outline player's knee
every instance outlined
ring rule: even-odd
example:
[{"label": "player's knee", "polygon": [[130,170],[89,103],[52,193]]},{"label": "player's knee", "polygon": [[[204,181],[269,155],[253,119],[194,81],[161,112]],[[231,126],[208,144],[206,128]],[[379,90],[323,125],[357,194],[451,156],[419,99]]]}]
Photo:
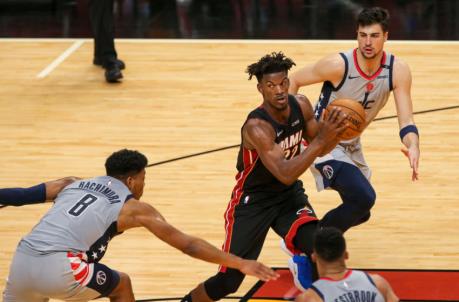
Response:
[{"label": "player's knee", "polygon": [[129,276],[125,273],[121,272],[118,272],[120,279],[119,283],[118,284],[113,291],[109,295],[109,297],[114,298],[119,298],[133,293],[131,280]]},{"label": "player's knee", "polygon": [[368,212],[364,214],[357,222],[352,225],[355,226],[356,226],[366,222],[370,219],[371,215],[371,214],[372,213]]},{"label": "player's knee", "polygon": [[376,200],[376,193],[372,186],[362,186],[358,188],[354,188],[352,196],[349,201],[353,204],[358,207],[359,211],[360,212],[365,213],[369,212],[374,205]]},{"label": "player's knee", "polygon": [[224,297],[237,291],[241,284],[245,276],[244,274],[237,270],[228,269],[225,273],[220,272],[216,275],[208,279],[204,284],[207,294],[211,299],[215,301],[219,300]]},{"label": "player's knee", "polygon": [[123,283],[123,286],[130,289],[132,288],[132,285],[130,276],[125,273],[121,272],[120,273],[120,283]]},{"label": "player's knee", "polygon": [[362,199],[362,207],[366,209],[365,210],[369,211],[374,205],[376,200],[376,193],[374,189],[371,186],[367,188],[366,189],[363,194]]},{"label": "player's knee", "polygon": [[363,223],[368,221],[369,220],[371,216],[371,212],[366,213],[361,219],[362,224]]},{"label": "player's knee", "polygon": [[367,212],[372,208],[375,203],[376,197],[376,193],[371,184],[357,167],[353,165],[345,163],[342,164],[340,172],[336,177],[331,187],[339,192],[344,203],[363,213]]}]

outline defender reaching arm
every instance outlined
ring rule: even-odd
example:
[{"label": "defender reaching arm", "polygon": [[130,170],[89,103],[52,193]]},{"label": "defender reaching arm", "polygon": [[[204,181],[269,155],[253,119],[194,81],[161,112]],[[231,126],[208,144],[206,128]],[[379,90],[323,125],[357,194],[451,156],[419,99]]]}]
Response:
[{"label": "defender reaching arm", "polygon": [[53,200],[62,189],[80,178],[75,177],[71,176],[43,183],[27,188],[8,188],[0,189],[0,204],[4,206],[19,206],[38,203],[42,203],[46,201]]},{"label": "defender reaching arm", "polygon": [[185,234],[168,223],[162,215],[152,206],[144,202],[133,199],[128,200],[121,210],[117,225],[119,233],[128,229],[136,227],[145,227],[158,238],[188,255],[205,261],[231,267],[240,270],[242,273],[254,276],[264,281],[277,278],[278,274],[266,266],[254,260],[246,260],[228,253],[223,252],[206,241],[196,237]]}]

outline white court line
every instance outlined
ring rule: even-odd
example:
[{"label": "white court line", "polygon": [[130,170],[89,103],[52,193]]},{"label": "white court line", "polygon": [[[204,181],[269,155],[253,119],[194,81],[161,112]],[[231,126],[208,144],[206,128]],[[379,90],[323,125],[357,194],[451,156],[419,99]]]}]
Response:
[{"label": "white court line", "polygon": [[[344,40],[311,40],[305,39],[289,40],[255,39],[257,40],[251,39],[125,39],[115,39],[115,43],[131,43],[135,44],[152,43],[165,44],[169,43],[174,44],[184,44],[188,43],[195,44],[204,44],[209,43],[220,44],[237,44],[241,43],[252,44],[267,44],[265,43],[274,44],[326,44],[355,43],[356,39]],[[455,40],[443,40],[439,41],[431,40],[389,40],[385,43],[392,44],[401,45],[405,44],[412,45],[458,45],[459,41]],[[59,38],[0,38],[0,43],[17,42],[71,42],[76,39]],[[80,41],[88,42],[92,41],[92,39],[81,39]]]},{"label": "white court line", "polygon": [[[12,42],[21,42],[25,43],[38,42],[51,42],[58,43],[62,42],[63,43],[74,42],[78,39],[72,38],[0,38],[0,43],[3,42],[7,42],[5,43]],[[82,38],[77,40],[85,41],[86,42],[91,41],[93,40],[88,38],[86,39]]]},{"label": "white court line", "polygon": [[76,41],[66,50],[50,64],[43,70],[37,75],[37,78],[43,78],[50,74],[56,67],[60,64],[76,50],[86,41],[83,40],[80,40]]},{"label": "white court line", "polygon": [[[310,40],[306,39],[290,40],[286,40],[278,39],[274,40],[254,39],[116,39],[116,41],[136,44],[149,43],[168,44],[166,43],[175,44],[206,44],[210,43],[217,44],[285,44],[341,44],[356,43],[356,39],[344,40]],[[444,40],[440,41],[430,40],[389,40],[385,43],[391,44],[404,45],[402,44],[427,45],[458,45],[459,41],[453,40]]]}]

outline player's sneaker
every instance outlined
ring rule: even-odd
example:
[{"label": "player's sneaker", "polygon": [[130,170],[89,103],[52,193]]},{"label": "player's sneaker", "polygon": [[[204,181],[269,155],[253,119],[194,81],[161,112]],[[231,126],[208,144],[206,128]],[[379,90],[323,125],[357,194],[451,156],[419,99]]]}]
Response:
[{"label": "player's sneaker", "polygon": [[311,287],[312,283],[312,266],[308,256],[304,255],[295,255],[288,260],[288,267],[292,274],[295,286],[300,290],[304,292]]},{"label": "player's sneaker", "polygon": [[281,240],[281,247],[290,257],[288,261],[288,266],[290,271],[291,271],[295,286],[300,290],[304,292],[311,287],[312,281],[312,265],[310,260],[307,255],[294,255],[291,251],[287,249],[284,240]]},{"label": "player's sneaker", "polygon": [[282,238],[280,241],[280,246],[283,251],[291,257],[293,257],[294,253],[293,255],[293,252],[288,249],[284,240]]}]

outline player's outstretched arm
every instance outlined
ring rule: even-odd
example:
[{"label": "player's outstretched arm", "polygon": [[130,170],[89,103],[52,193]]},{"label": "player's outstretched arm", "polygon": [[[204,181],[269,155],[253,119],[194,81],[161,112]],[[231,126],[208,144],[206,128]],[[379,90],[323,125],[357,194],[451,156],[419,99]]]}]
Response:
[{"label": "player's outstretched arm", "polygon": [[159,212],[155,208],[148,204],[131,198],[123,207],[118,220],[118,231],[123,231],[130,228],[143,226],[163,241],[192,257],[240,270],[243,274],[251,275],[265,281],[278,278],[278,274],[268,267],[256,261],[250,260],[246,260],[228,253],[223,252],[206,241],[201,239],[184,233],[169,224]]},{"label": "player's outstretched arm", "polygon": [[289,92],[291,94],[297,94],[300,87],[322,82],[329,81],[333,84],[334,87],[337,87],[342,80],[345,70],[345,64],[343,58],[338,54],[332,54],[321,59],[315,63],[306,66],[293,73],[289,77],[290,81]]},{"label": "player's outstretched arm", "polygon": [[54,200],[57,196],[65,187],[74,182],[81,179],[81,178],[73,176],[68,176],[70,177],[66,177],[59,179],[51,181],[45,183],[46,191],[46,200]]},{"label": "player's outstretched arm", "polygon": [[0,189],[0,204],[7,206],[20,206],[29,204],[33,204],[45,202],[47,200],[53,200],[62,189],[79,178],[73,177],[66,177],[64,178],[43,183],[27,188],[10,188]]},{"label": "player's outstretched arm", "polygon": [[370,275],[374,282],[376,286],[381,293],[383,295],[386,302],[397,302],[400,300],[399,299],[396,295],[392,289],[390,285],[384,278],[379,275],[375,274]]},{"label": "player's outstretched arm", "polygon": [[413,108],[411,96],[411,85],[412,81],[411,72],[408,65],[396,58],[394,65],[393,75],[394,87],[394,96],[396,104],[401,139],[406,149],[402,149],[402,151],[408,158],[410,166],[412,169],[412,179],[413,181],[418,179],[418,170],[420,153],[419,144],[419,135],[413,119]]}]

